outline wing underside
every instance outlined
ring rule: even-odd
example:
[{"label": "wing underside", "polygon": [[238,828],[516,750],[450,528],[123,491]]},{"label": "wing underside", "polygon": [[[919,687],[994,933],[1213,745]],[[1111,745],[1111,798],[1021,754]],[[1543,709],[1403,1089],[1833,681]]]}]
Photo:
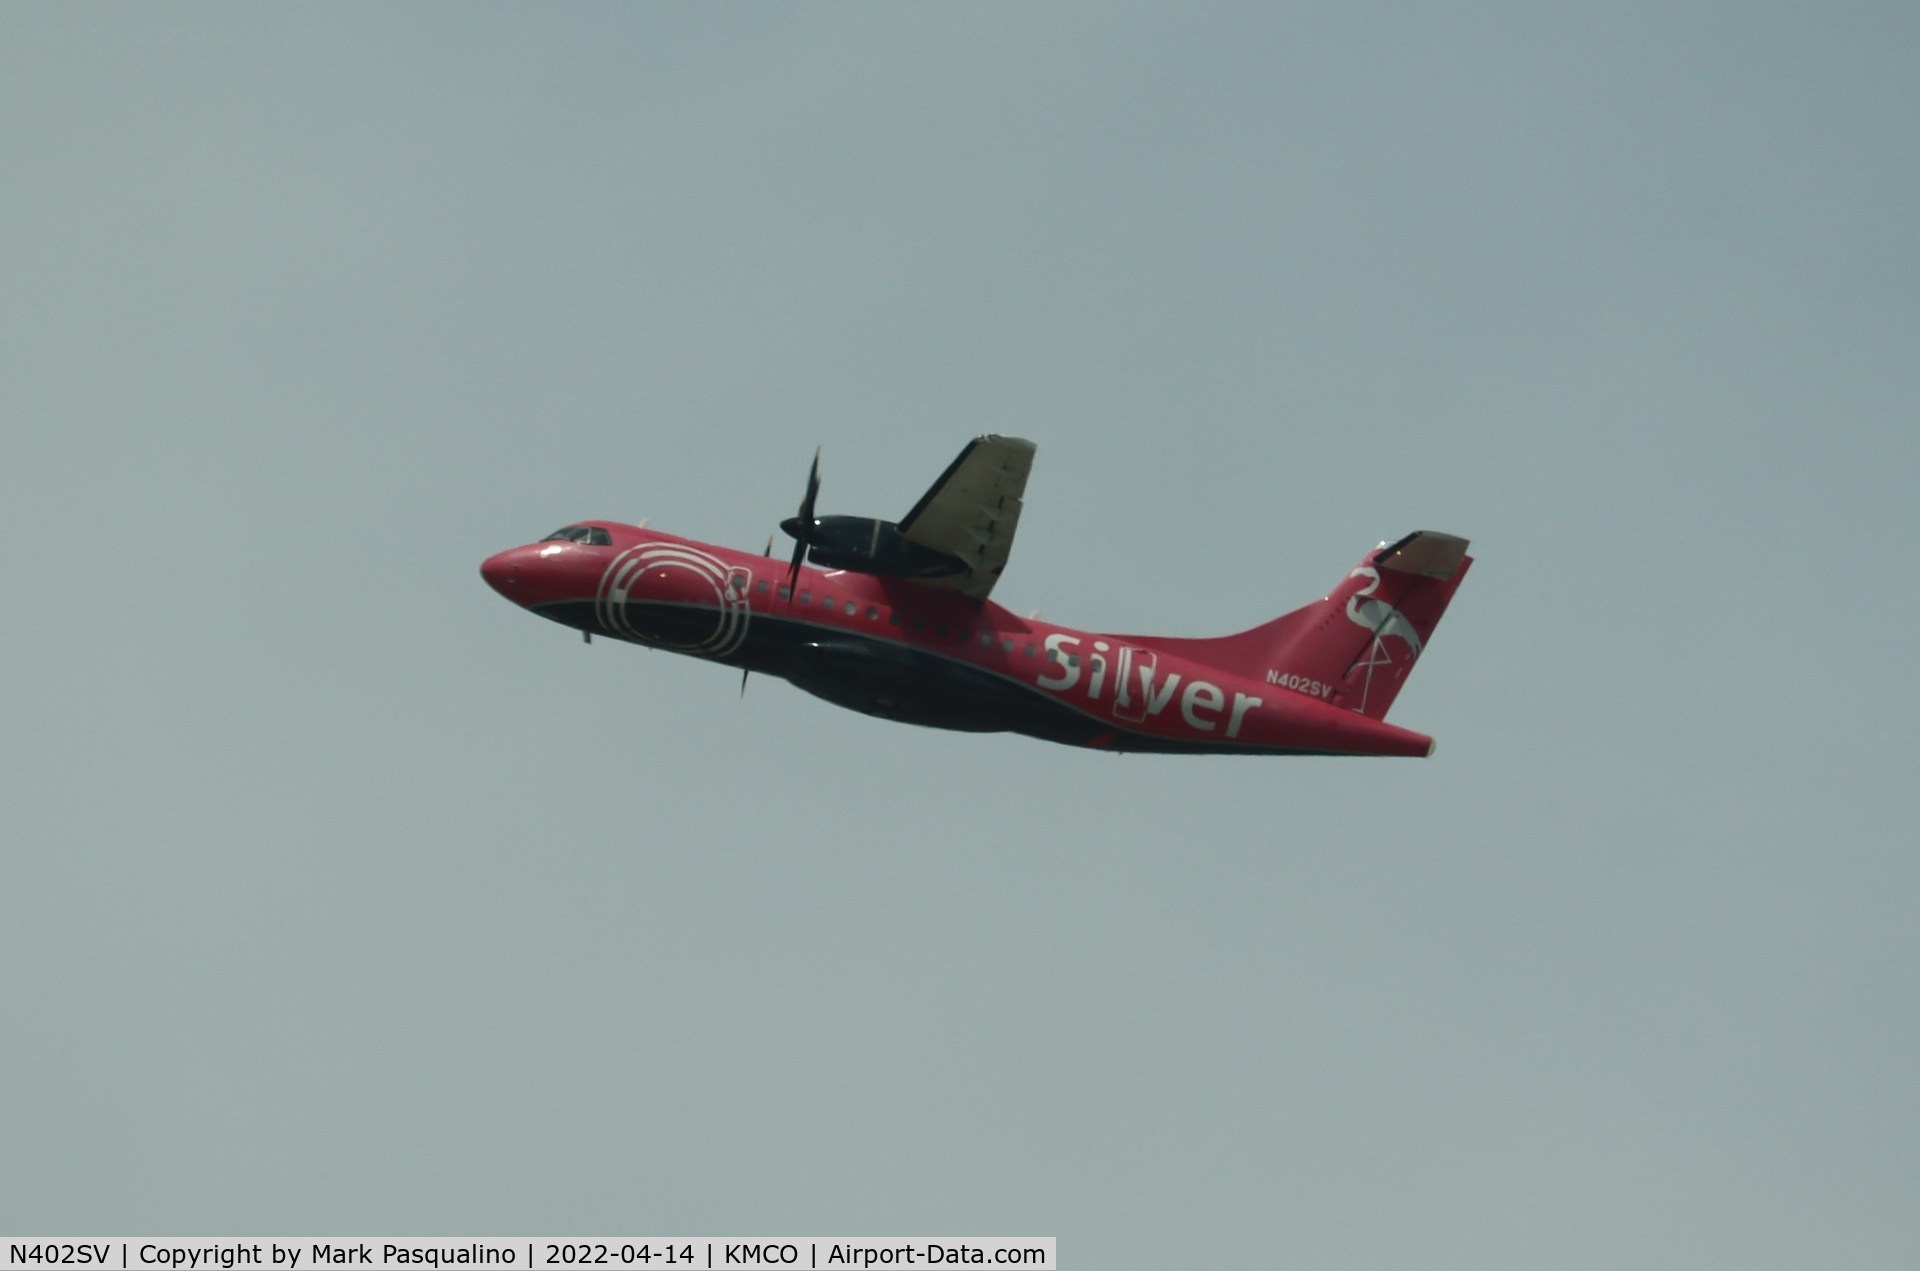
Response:
[{"label": "wing underside", "polygon": [[900,533],[910,541],[957,558],[967,566],[966,572],[931,584],[956,588],[974,599],[986,599],[1006,565],[1021,511],[1024,491],[1036,446],[1020,438],[985,435],[972,440],[899,524]]}]

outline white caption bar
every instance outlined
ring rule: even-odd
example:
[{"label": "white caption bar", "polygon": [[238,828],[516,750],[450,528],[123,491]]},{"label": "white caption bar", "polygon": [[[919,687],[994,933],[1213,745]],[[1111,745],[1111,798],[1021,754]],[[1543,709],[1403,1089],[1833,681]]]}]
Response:
[{"label": "white caption bar", "polygon": [[1055,1237],[807,1237],[801,1238],[729,1237],[489,1238],[289,1237],[137,1237],[52,1238],[0,1237],[0,1271],[47,1271],[51,1268],[80,1268],[95,1271],[232,1271],[236,1268],[277,1268],[281,1271],[326,1271],[333,1268],[457,1269],[504,1268],[514,1271],[625,1269],[631,1271],[731,1268],[753,1271],[896,1268],[1018,1267],[1034,1271],[1057,1271]]}]

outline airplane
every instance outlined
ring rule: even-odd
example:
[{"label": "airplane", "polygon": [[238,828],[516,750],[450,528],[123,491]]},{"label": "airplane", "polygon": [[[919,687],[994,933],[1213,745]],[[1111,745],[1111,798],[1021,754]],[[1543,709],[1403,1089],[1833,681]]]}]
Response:
[{"label": "airplane", "polygon": [[814,513],[820,482],[818,449],[799,511],[780,526],[796,541],[791,562],[735,550],[615,521],[584,521],[485,559],[480,572],[492,589],[533,613],[583,633],[691,655],[742,669],[741,692],[752,672],[779,677],[828,702],[880,718],[953,730],[1016,733],[1051,742],[1121,753],[1428,756],[1434,740],[1383,719],[1472,563],[1465,538],[1419,530],[1369,552],[1324,598],[1235,635],[1202,638],[1096,633],[1017,616],[988,598],[1007,563],[1036,446],[1020,438],[986,435],[973,439],[901,521]]}]

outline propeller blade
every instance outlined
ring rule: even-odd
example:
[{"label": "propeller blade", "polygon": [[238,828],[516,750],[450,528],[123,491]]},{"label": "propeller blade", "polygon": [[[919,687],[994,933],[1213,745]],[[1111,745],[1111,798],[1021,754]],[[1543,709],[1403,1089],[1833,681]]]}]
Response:
[{"label": "propeller blade", "polygon": [[816,446],[809,474],[807,487],[797,515],[781,523],[781,528],[797,541],[788,573],[789,604],[810,539],[810,534],[815,518],[815,505],[820,486],[819,472],[821,448]]},{"label": "propeller blade", "polygon": [[789,592],[788,600],[791,604],[793,590],[807,549],[807,544],[804,538],[796,538],[795,548],[788,573],[786,585]]},{"label": "propeller blade", "polygon": [[806,493],[800,508],[799,516],[803,524],[810,527],[815,514],[815,502],[820,486],[819,468],[821,448],[817,445],[811,466]]}]

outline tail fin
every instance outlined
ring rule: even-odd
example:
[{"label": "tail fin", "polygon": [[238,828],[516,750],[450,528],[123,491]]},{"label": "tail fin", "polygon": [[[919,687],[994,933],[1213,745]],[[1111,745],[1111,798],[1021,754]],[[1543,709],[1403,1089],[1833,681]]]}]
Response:
[{"label": "tail fin", "polygon": [[1325,598],[1238,635],[1210,640],[1163,640],[1158,642],[1227,665],[1241,674],[1379,719],[1385,716],[1471,565],[1465,538],[1418,530],[1367,555]]}]

